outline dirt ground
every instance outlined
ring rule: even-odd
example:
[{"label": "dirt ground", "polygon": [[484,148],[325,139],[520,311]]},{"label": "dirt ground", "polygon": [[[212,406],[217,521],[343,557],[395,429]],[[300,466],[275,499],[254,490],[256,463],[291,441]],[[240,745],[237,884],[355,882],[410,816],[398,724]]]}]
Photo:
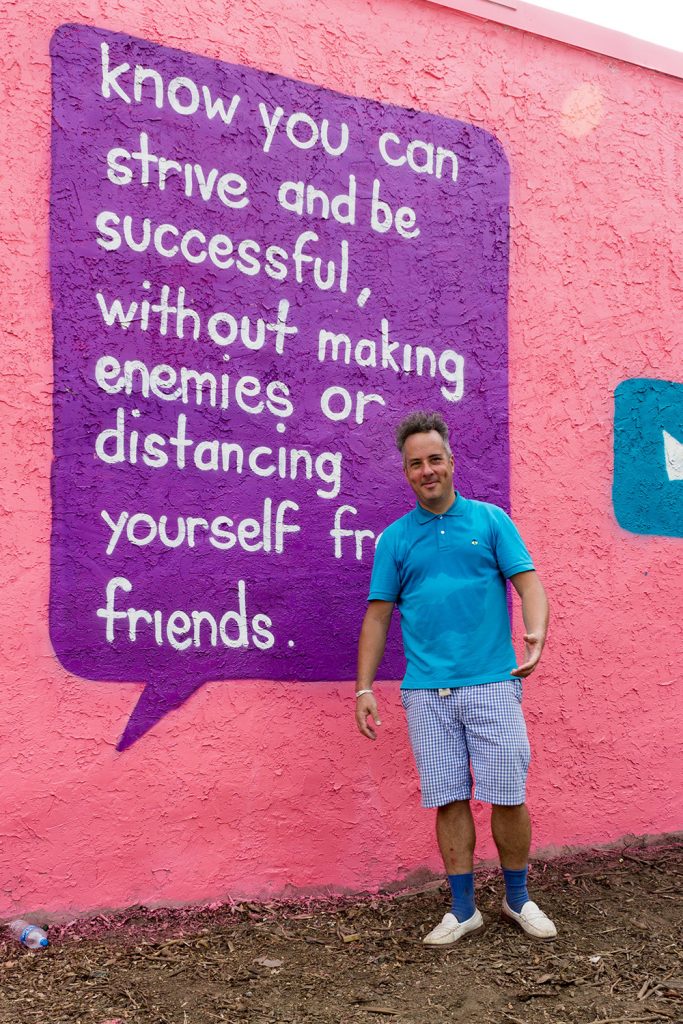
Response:
[{"label": "dirt ground", "polygon": [[137,907],[121,913],[50,928],[51,947],[43,953],[30,953],[10,941],[0,941],[0,1023],[7,1024],[213,1024],[218,1021],[242,1024],[438,1024],[457,1021],[469,1024],[580,1024],[683,1021],[683,987],[681,891],[683,844],[667,844],[533,864],[532,893],[558,924],[559,938],[548,943],[534,942],[499,917],[502,881],[497,871],[483,870],[477,873],[478,904],[486,921],[484,932],[438,951],[421,946],[421,938],[446,910],[445,886],[405,895],[291,903],[215,905],[203,909],[153,910]]}]

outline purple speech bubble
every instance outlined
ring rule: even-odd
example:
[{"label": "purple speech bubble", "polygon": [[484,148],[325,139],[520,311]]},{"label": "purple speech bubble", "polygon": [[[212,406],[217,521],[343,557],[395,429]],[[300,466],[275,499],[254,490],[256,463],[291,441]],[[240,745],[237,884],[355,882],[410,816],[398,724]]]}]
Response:
[{"label": "purple speech bubble", "polygon": [[[392,439],[396,422],[415,407],[441,410],[452,428],[458,485],[466,493],[508,505],[507,354],[508,172],[505,155],[493,136],[466,123],[373,102],[89,27],[66,25],[52,39],[53,92],[51,266],[54,313],[54,445],[50,631],[55,650],[64,667],[84,678],[146,683],[118,746],[123,750],[208,680],[260,678],[301,681],[354,678],[357,629],[363,613],[375,540],[384,527],[411,506]],[[393,635],[380,673],[386,678],[403,674],[403,655]]]}]

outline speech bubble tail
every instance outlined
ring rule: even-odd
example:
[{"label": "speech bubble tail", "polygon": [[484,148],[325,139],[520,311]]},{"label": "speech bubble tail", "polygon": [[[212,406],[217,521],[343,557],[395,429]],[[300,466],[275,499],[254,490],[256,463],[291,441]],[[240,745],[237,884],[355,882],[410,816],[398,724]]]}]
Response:
[{"label": "speech bubble tail", "polygon": [[171,683],[168,679],[150,681],[145,686],[132,712],[116,748],[120,752],[126,750],[151,729],[167,714],[184,704],[206,680],[194,678],[186,680],[175,680]]}]

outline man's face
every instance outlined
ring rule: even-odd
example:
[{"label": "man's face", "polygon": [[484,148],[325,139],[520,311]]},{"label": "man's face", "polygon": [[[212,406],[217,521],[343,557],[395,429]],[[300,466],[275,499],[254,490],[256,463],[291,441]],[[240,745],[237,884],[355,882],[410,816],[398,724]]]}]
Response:
[{"label": "man's face", "polygon": [[447,453],[443,440],[436,430],[413,434],[406,439],[403,449],[405,475],[420,504],[431,511],[442,512],[449,508],[454,499],[453,477],[454,463],[453,457]]}]

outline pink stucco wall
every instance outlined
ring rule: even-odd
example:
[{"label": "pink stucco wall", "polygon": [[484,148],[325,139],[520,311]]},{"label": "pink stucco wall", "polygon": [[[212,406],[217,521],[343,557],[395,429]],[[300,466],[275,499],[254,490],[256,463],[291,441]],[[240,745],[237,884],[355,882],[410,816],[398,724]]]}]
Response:
[{"label": "pink stucco wall", "polygon": [[[241,4],[199,0],[191,4],[26,0],[6,7],[0,121],[4,197],[0,216],[2,457],[2,756],[0,768],[0,915],[41,908],[54,914],[142,902],[165,903],[312,890],[367,889],[404,879],[420,866],[438,870],[430,812],[422,811],[395,682],[380,687],[384,726],[374,746],[355,733],[349,684],[298,686],[257,681],[209,684],[123,755],[114,747],[140,688],[133,684],[114,687],[69,676],[56,661],[48,638],[51,426],[51,335],[47,240],[50,137],[50,36],[61,22],[89,23],[355,94],[469,121],[498,135],[511,165],[510,383],[513,513],[534,555],[554,608],[550,638],[541,668],[526,687],[527,715],[534,752],[530,796],[537,849],[609,843],[628,833],[655,835],[682,827],[675,763],[680,733],[683,596],[680,585],[681,539],[627,534],[616,523],[611,503],[613,390],[624,377],[679,379],[683,248],[681,212],[683,86],[681,81],[414,0],[334,0],[249,0]],[[491,858],[493,849],[482,827],[478,854]]]}]

